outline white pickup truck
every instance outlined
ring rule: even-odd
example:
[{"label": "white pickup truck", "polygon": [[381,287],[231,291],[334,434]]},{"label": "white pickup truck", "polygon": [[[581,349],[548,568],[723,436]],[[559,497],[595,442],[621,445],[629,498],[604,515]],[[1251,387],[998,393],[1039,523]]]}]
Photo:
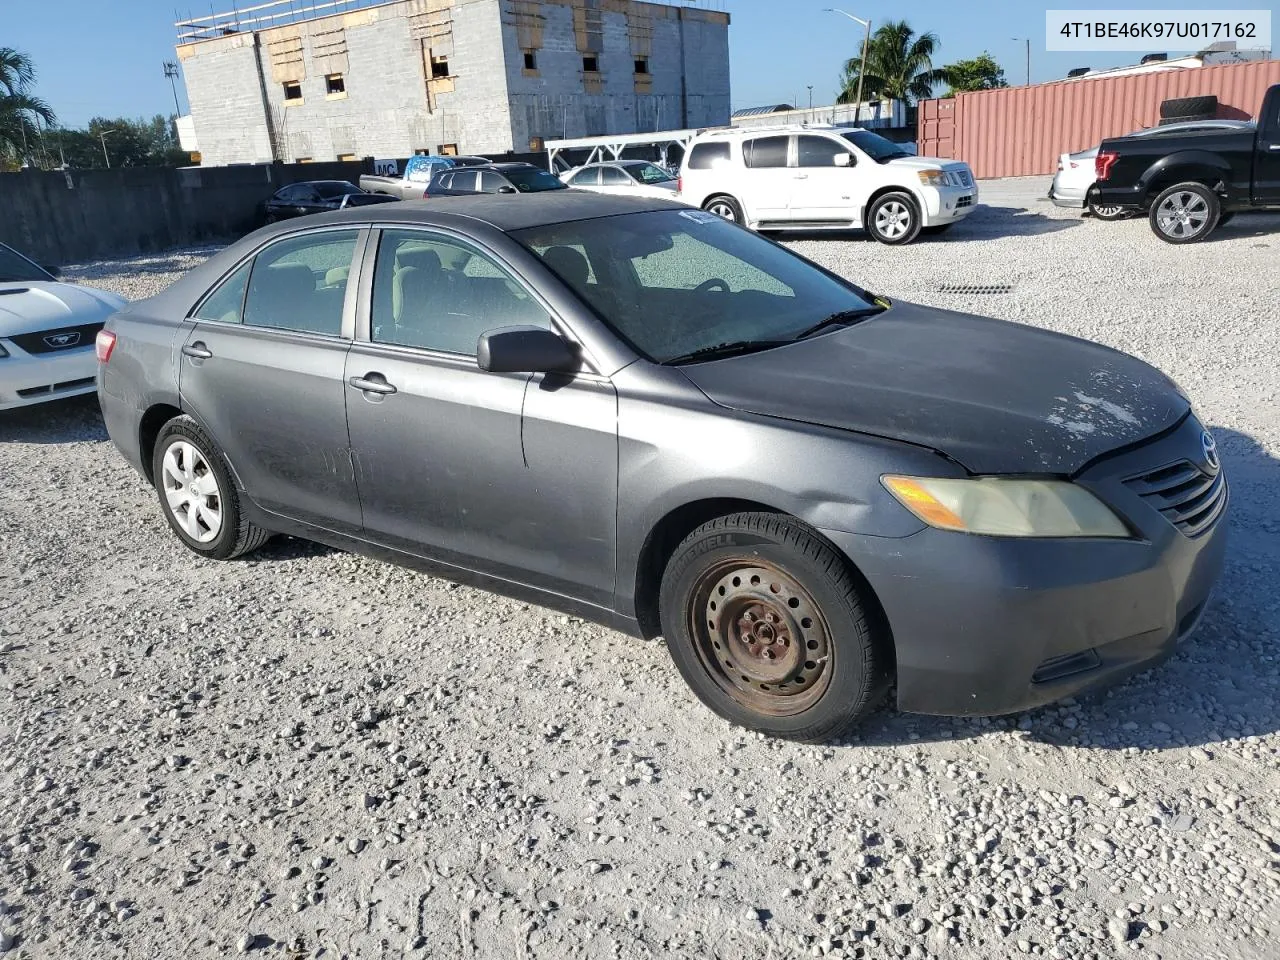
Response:
[{"label": "white pickup truck", "polygon": [[359,179],[359,188],[369,193],[388,195],[401,199],[422,199],[428,185],[433,177],[442,170],[456,166],[471,166],[491,162],[483,157],[460,156],[416,155],[407,160],[402,174],[396,176],[376,175],[362,175]]},{"label": "white pickup truck", "polygon": [[861,128],[807,126],[708,131],[692,140],[683,158],[679,189],[682,200],[757,230],[845,230],[864,227],[877,241],[894,245],[909,243],[921,233],[940,233],[972,212],[978,201],[978,190],[970,167],[961,161],[915,156],[888,140]]}]

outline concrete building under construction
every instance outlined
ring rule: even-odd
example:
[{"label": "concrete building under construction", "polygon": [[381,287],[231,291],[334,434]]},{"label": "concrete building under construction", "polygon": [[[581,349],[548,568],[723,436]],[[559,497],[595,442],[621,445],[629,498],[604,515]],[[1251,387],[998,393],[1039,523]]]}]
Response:
[{"label": "concrete building under construction", "polygon": [[540,139],[720,125],[729,121],[728,14],[701,0],[663,4],[632,0],[396,0],[374,4],[357,0],[276,0],[227,13],[179,20],[177,53],[182,65],[202,164],[406,157],[415,153],[499,153],[540,149]]}]

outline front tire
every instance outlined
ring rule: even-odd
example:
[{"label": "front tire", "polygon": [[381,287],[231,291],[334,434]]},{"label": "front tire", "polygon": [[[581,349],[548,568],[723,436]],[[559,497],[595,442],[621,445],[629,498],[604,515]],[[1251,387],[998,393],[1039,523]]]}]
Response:
[{"label": "front tire", "polygon": [[703,209],[709,212],[740,225],[745,225],[745,218],[740,204],[733,197],[726,195],[718,195],[710,198],[703,204]]},{"label": "front tire", "polygon": [[1157,237],[1171,244],[1182,244],[1202,241],[1216,229],[1221,216],[1221,203],[1216,193],[1205,185],[1197,182],[1185,182],[1166,188],[1152,203],[1149,214],[1150,225]]},{"label": "front tire", "polygon": [[903,192],[891,192],[877,198],[868,208],[866,227],[871,236],[880,243],[891,245],[903,245],[914,241],[921,231],[922,221],[919,209],[913,197]]},{"label": "front tire", "polygon": [[192,551],[207,558],[221,560],[231,559],[258,548],[270,538],[270,533],[249,523],[241,512],[238,493],[220,449],[195,420],[186,415],[167,422],[158,435],[152,459],[152,476],[164,515],[178,538]]},{"label": "front tire", "polygon": [[683,678],[706,706],[731,722],[769,735],[806,742],[822,742],[842,735],[874,708],[888,684],[887,640],[875,629],[860,587],[842,555],[794,518],[766,513],[742,513],[719,518],[697,528],[676,548],[663,576],[660,594],[660,615],[668,649]]}]

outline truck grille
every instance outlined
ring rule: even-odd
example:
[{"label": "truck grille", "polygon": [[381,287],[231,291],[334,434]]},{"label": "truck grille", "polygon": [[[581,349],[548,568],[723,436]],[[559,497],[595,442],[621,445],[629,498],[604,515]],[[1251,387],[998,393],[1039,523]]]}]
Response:
[{"label": "truck grille", "polygon": [[1208,529],[1223,511],[1227,497],[1227,484],[1221,471],[1210,474],[1188,461],[1184,460],[1126,480],[1126,485],[1150,504],[1187,536],[1194,537]]},{"label": "truck grille", "polygon": [[30,354],[46,354],[93,346],[96,335],[103,327],[102,323],[88,324],[17,335],[8,338],[21,349]]}]

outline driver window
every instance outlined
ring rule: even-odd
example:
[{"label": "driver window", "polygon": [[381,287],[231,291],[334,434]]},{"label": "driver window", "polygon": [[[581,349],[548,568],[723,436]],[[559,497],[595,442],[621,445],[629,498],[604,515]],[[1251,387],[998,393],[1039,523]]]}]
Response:
[{"label": "driver window", "polygon": [[375,264],[370,333],[372,342],[428,349],[474,357],[480,334],[503,326],[530,325],[551,329],[549,314],[508,271],[484,253],[460,240],[424,231],[392,230],[382,232]]},{"label": "driver window", "polygon": [[734,293],[751,291],[792,298],[796,293],[780,280],[718,248],[705,243],[686,233],[674,233],[670,249],[634,258],[630,262],[642,287],[691,290],[700,286],[712,287],[711,277],[723,282],[715,284],[714,289]]},{"label": "driver window", "polygon": [[797,167],[835,167],[835,157],[840,154],[849,154],[848,146],[826,137],[800,135],[797,140]]}]

